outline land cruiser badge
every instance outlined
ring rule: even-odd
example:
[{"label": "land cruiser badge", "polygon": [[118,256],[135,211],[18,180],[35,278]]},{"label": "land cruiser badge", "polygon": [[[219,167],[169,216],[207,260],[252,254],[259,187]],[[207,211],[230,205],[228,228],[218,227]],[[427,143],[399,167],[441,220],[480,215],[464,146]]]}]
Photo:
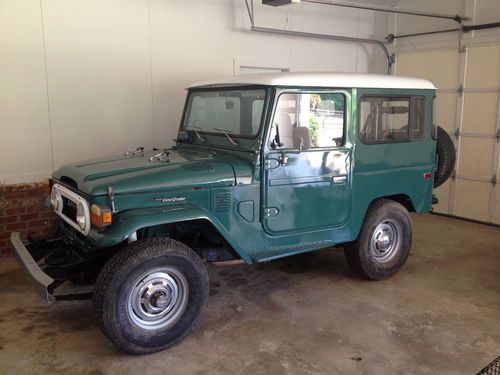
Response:
[{"label": "land cruiser badge", "polygon": [[186,197],[157,197],[153,199],[157,202],[167,203],[172,202],[182,202],[186,200]]}]

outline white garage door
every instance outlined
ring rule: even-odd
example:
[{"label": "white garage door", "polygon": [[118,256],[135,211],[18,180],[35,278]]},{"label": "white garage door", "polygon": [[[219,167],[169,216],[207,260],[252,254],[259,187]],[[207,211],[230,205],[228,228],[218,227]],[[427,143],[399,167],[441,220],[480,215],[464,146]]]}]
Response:
[{"label": "white garage door", "polygon": [[500,62],[500,45],[468,47],[462,54],[456,50],[422,51],[397,54],[396,75],[420,77],[431,80],[438,88],[436,103],[436,123],[442,127],[451,135],[457,149],[457,163],[453,177],[435,191],[440,203],[436,205],[434,211],[486,222],[500,224]]}]

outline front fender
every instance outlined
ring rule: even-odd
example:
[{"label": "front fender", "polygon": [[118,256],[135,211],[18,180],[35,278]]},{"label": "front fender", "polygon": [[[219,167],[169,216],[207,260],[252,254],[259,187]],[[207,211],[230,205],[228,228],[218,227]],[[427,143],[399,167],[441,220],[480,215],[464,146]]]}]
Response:
[{"label": "front fender", "polygon": [[185,204],[181,205],[145,208],[125,211],[118,214],[113,218],[113,225],[104,231],[100,232],[94,229],[90,230],[88,237],[97,247],[107,247],[116,245],[126,240],[129,235],[140,229],[158,225],[201,219],[205,219],[209,221],[241,257],[247,263],[252,263],[252,259],[244,252],[242,252],[238,245],[220,222],[207,211],[197,206]]}]

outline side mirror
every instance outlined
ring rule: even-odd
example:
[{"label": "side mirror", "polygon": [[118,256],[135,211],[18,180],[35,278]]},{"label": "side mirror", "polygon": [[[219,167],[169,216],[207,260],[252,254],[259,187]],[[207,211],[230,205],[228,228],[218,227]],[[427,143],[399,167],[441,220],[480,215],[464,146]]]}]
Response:
[{"label": "side mirror", "polygon": [[305,151],[311,148],[311,138],[309,128],[305,127],[294,127],[293,130],[293,138],[294,148],[295,148],[299,149],[299,151]]}]

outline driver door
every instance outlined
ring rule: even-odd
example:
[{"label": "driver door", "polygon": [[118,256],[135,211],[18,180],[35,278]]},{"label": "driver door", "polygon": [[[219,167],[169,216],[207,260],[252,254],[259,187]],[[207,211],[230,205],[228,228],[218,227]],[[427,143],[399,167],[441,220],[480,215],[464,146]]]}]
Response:
[{"label": "driver door", "polygon": [[266,231],[271,234],[283,234],[327,228],[339,227],[346,223],[349,217],[351,205],[350,183],[351,179],[351,156],[352,148],[346,132],[350,103],[350,93],[344,90],[324,91],[287,91],[279,92],[265,153],[264,198],[263,224]]}]

